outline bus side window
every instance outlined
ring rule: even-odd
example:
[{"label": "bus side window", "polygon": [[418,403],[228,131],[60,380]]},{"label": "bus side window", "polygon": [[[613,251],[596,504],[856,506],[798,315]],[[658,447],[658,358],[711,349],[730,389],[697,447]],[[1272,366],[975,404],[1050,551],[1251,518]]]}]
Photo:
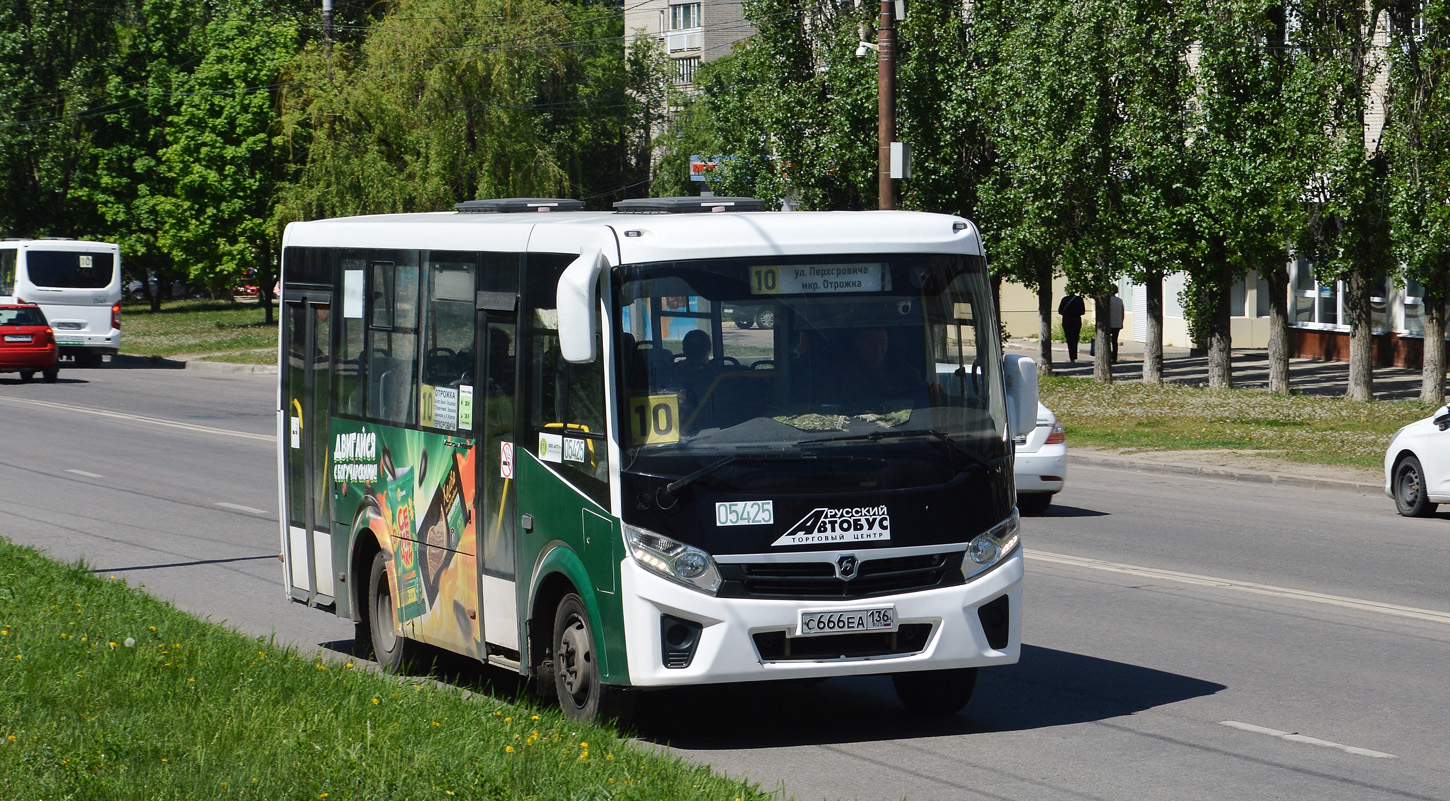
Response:
[{"label": "bus side window", "polygon": [[395,262],[373,262],[370,277],[371,307],[370,355],[367,371],[369,383],[367,395],[368,416],[382,422],[400,425],[416,424],[417,410],[413,388],[418,378],[419,357],[417,327],[418,269],[415,252],[396,252],[402,259]]}]

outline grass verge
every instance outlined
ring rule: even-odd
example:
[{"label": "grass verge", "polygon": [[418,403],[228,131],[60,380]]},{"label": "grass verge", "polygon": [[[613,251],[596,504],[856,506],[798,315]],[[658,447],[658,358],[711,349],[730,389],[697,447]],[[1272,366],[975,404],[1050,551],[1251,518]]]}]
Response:
[{"label": "grass verge", "polygon": [[190,799],[205,798],[318,799],[765,799],[769,796],[750,785],[630,745],[612,731],[570,723],[557,713],[426,683],[413,683],[359,669],[351,663],[319,659],[194,618],[121,582],[102,580],[80,565],[63,565],[0,539],[0,798]]},{"label": "grass verge", "polygon": [[[167,301],[159,312],[152,312],[147,304],[127,303],[122,308],[122,353],[131,355],[163,358],[191,354],[216,354],[228,361],[241,361],[246,363],[275,364],[278,330],[277,323],[265,323],[265,310],[257,303],[231,303],[224,301],[197,300],[193,301]],[[280,319],[280,310],[273,308],[274,320]]]},{"label": "grass verge", "polygon": [[1341,398],[1274,395],[1262,390],[1242,389],[1213,390],[1172,385],[1152,386],[1130,381],[1100,383],[1085,378],[1045,377],[1040,382],[1041,399],[1063,423],[1071,445],[1130,450],[1245,450],[1293,462],[1364,467],[1381,467],[1390,437],[1403,425],[1431,414],[1437,407],[1409,401],[1353,402]]}]

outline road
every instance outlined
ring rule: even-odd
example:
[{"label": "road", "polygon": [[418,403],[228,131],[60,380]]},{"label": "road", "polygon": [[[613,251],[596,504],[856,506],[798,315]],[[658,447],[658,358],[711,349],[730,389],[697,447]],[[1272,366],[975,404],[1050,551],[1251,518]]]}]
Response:
[{"label": "road", "polygon": [[[1335,489],[1312,490],[1072,464],[1066,489],[1046,516],[1026,520],[1025,644],[1020,665],[983,672],[972,704],[958,717],[926,722],[904,715],[884,678],[837,680],[817,684],[714,687],[645,696],[641,705],[640,739],[651,745],[803,799],[1450,799],[1450,739],[1443,735],[1450,697],[1450,604],[1444,579],[1450,560],[1450,514],[1427,520],[1401,520],[1386,497]],[[107,369],[62,371],[60,384],[21,384],[0,375],[0,407],[6,420],[0,496],[3,535],[136,584],[194,613],[305,649],[347,652],[351,625],[284,601],[277,561],[273,378],[199,370]]]}]

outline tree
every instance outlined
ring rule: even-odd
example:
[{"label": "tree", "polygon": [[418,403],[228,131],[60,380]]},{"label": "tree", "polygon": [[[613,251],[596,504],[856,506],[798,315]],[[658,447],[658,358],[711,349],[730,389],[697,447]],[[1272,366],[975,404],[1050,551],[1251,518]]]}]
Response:
[{"label": "tree", "polygon": [[1374,25],[1371,10],[1362,0],[1311,0],[1299,8],[1306,52],[1305,63],[1323,80],[1321,102],[1314,107],[1324,111],[1313,139],[1304,142],[1318,157],[1309,194],[1309,221],[1300,243],[1300,252],[1313,262],[1315,274],[1321,282],[1344,282],[1344,307],[1350,327],[1350,353],[1347,398],[1360,401],[1373,400],[1372,345],[1370,290],[1376,278],[1383,274],[1390,261],[1385,191],[1385,160],[1379,157],[1380,142],[1365,142],[1365,126],[1371,82],[1380,62],[1373,44]]},{"label": "tree", "polygon": [[1391,72],[1385,144],[1389,178],[1390,233],[1395,257],[1404,265],[1404,278],[1422,285],[1424,327],[1421,402],[1438,405],[1445,401],[1446,358],[1446,304],[1450,297],[1450,90],[1443,83],[1450,70],[1450,3],[1445,0],[1398,0],[1389,6]]},{"label": "tree", "polygon": [[[78,176],[70,196],[73,206],[93,209],[96,222],[91,234],[120,245],[126,277],[140,281],[154,311],[159,309],[162,293],[177,279],[187,278],[169,252],[157,245],[158,202],[172,193],[172,186],[161,165],[161,152],[168,144],[168,120],[179,111],[181,94],[177,91],[186,79],[186,70],[201,56],[205,21],[202,8],[176,0],[147,0],[116,17],[116,46],[107,59],[103,112],[86,120],[92,131],[87,139],[86,168]],[[152,293],[148,279],[154,275],[158,292]]]},{"label": "tree", "polygon": [[363,213],[446,209],[471,197],[578,196],[602,207],[648,181],[647,163],[636,163],[644,124],[640,100],[630,92],[619,11],[610,5],[543,0],[446,2],[442,0],[402,0],[374,25],[371,35],[355,48],[338,43],[329,54],[311,47],[294,66],[294,86],[285,99],[286,146],[294,149],[301,167],[295,183],[287,188],[278,221]]},{"label": "tree", "polygon": [[0,181],[6,188],[0,195],[0,230],[11,236],[87,235],[97,220],[91,208],[72,202],[71,191],[85,171],[93,120],[105,106],[106,56],[115,49],[116,28],[112,23],[112,9],[104,6],[51,3],[43,0],[5,0],[0,3]]},{"label": "tree", "polygon": [[1198,89],[1194,149],[1203,169],[1197,208],[1205,247],[1202,260],[1190,270],[1193,285],[1184,303],[1209,341],[1210,386],[1226,386],[1231,378],[1228,296],[1234,281],[1263,274],[1270,284],[1270,385],[1273,392],[1288,392],[1287,246],[1304,226],[1300,191],[1309,178],[1304,143],[1312,140],[1323,97],[1313,91],[1312,63],[1291,55],[1284,7],[1273,0],[1240,0],[1203,4],[1204,23],[1197,72]]},{"label": "tree", "polygon": [[254,274],[271,323],[270,291],[279,266],[272,212],[285,177],[285,157],[280,148],[276,87],[298,45],[298,25],[287,18],[257,18],[250,14],[235,14],[213,20],[206,28],[206,55],[184,83],[185,97],[170,123],[170,145],[161,151],[162,170],[174,187],[173,193],[156,203],[160,224],[159,243],[179,262],[187,264],[190,278],[217,293],[226,293],[247,274]]}]

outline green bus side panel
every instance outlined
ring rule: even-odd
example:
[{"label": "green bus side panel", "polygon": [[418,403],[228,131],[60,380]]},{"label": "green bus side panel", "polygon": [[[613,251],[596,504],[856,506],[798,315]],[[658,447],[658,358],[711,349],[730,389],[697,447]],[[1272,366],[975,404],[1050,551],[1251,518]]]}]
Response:
[{"label": "green bus side panel", "polygon": [[[601,680],[613,684],[629,683],[625,650],[622,606],[617,593],[619,562],[623,555],[622,536],[616,519],[537,460],[532,453],[519,448],[516,500],[518,513],[533,515],[533,532],[519,531],[518,556],[522,574],[530,578],[519,583],[520,592],[532,595],[533,588],[539,587],[550,572],[562,573],[574,584],[592,615],[596,649],[605,656],[600,663]],[[531,617],[532,597],[520,597],[520,617]],[[552,547],[542,562],[541,555]]]},{"label": "green bus side panel", "polygon": [[[352,536],[358,516],[366,511],[379,522],[373,533],[390,561],[395,598],[394,605],[401,630],[407,635],[470,655],[478,649],[478,631],[467,612],[479,612],[476,535],[473,528],[476,449],[467,436],[406,429],[344,419],[331,421],[330,462],[334,517],[333,550],[336,570],[345,572],[351,563]],[[362,582],[365,576],[349,576],[349,583]]]}]

